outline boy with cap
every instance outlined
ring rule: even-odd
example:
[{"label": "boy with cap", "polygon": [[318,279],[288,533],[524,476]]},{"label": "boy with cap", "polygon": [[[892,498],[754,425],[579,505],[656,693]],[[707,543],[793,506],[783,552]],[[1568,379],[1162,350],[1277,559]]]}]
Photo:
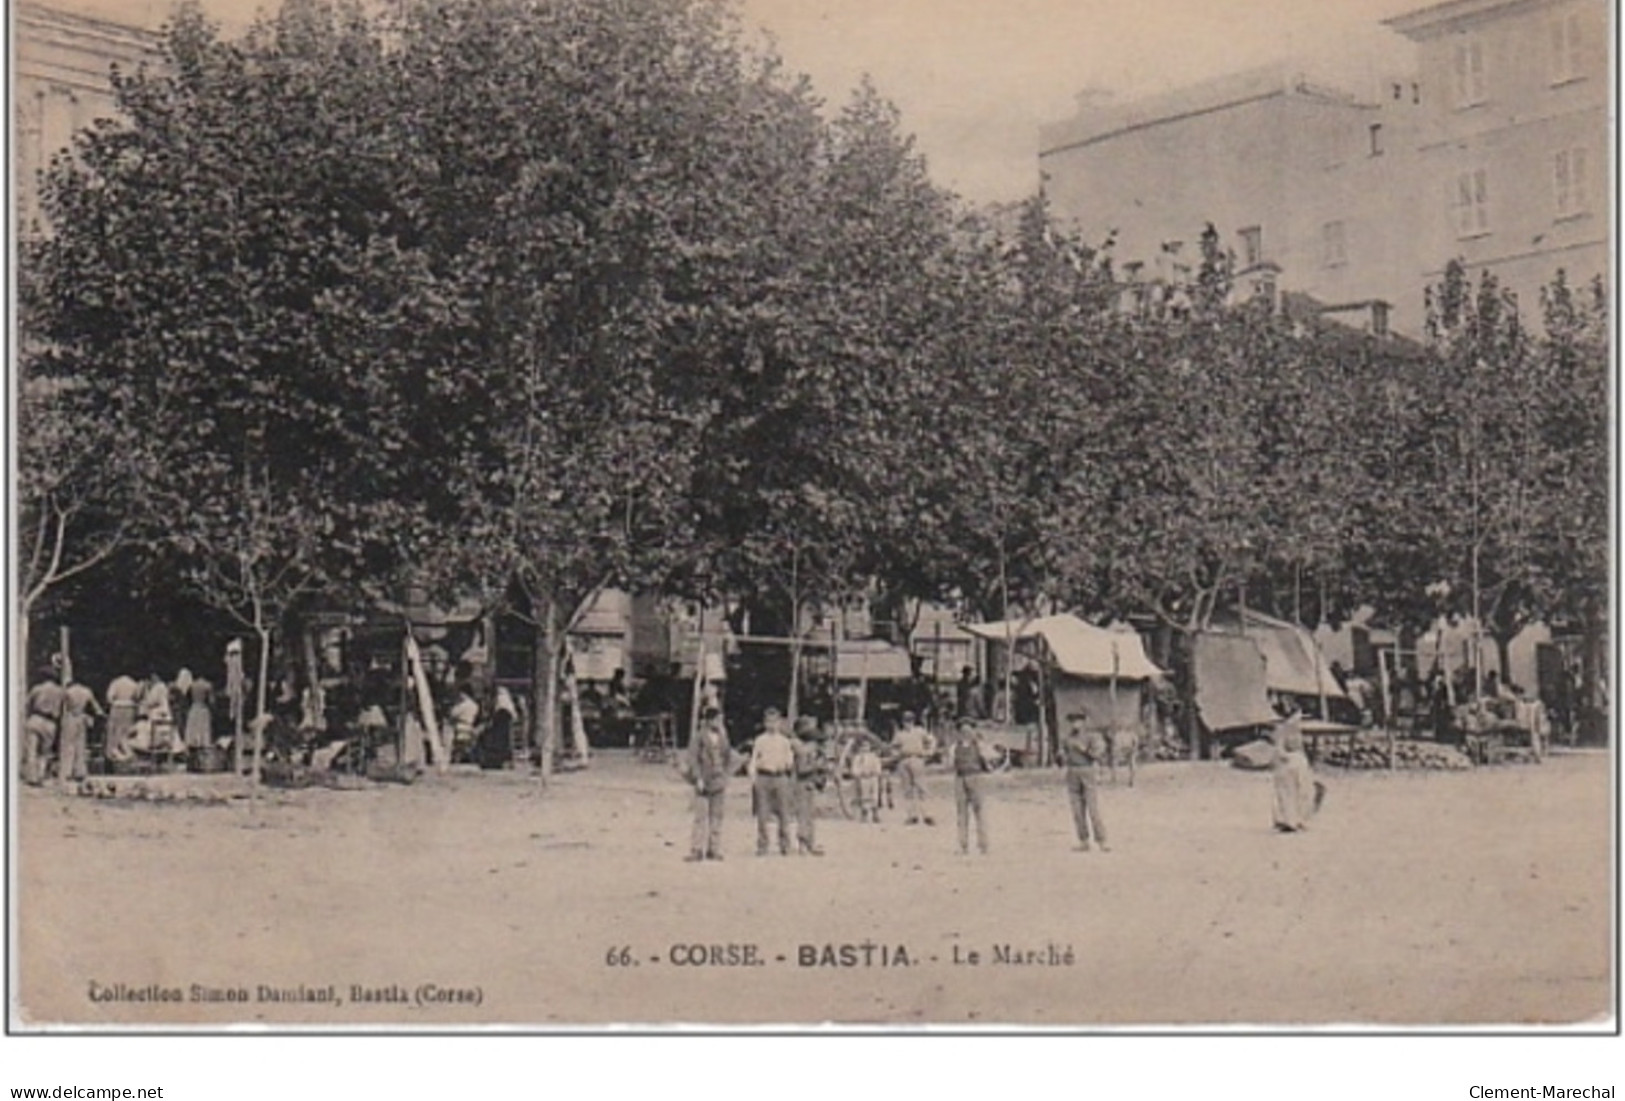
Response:
[{"label": "boy with cap", "polygon": [[814,718],[803,716],[796,720],[792,741],[795,779],[795,805],[799,851],[808,855],[821,856],[825,853],[815,842],[815,812],[816,794],[824,782],[825,764],[822,749],[817,741],[818,725]]},{"label": "boy with cap", "polygon": [[1098,730],[1084,728],[1087,712],[1080,709],[1066,715],[1070,727],[1061,745],[1066,766],[1066,783],[1080,851],[1090,851],[1092,835],[1102,852],[1109,851],[1099,806],[1098,770],[1100,763],[1106,760],[1109,749],[1103,734]]},{"label": "boy with cap", "polygon": [[975,817],[978,848],[981,854],[987,855],[989,847],[983,789],[984,774],[989,771],[986,749],[976,725],[968,719],[963,718],[958,721],[958,737],[951,750],[958,829],[958,851],[962,856],[968,853],[970,817]]},{"label": "boy with cap", "polygon": [[694,817],[690,853],[686,859],[691,862],[723,859],[721,837],[727,785],[735,760],[720,719],[720,713],[715,707],[706,707],[702,713],[700,725],[691,740],[684,766],[685,776],[695,788]]},{"label": "boy with cap", "polygon": [[925,796],[923,778],[926,759],[935,751],[935,742],[930,733],[916,722],[916,715],[911,711],[904,711],[901,725],[894,738],[894,748],[899,757],[897,769],[902,781],[907,812],[905,824],[922,823],[933,826],[933,821],[925,812]]},{"label": "boy with cap", "polygon": [[879,824],[880,794],[883,766],[872,736],[866,734],[857,741],[850,760],[850,771],[856,786],[859,821]]}]

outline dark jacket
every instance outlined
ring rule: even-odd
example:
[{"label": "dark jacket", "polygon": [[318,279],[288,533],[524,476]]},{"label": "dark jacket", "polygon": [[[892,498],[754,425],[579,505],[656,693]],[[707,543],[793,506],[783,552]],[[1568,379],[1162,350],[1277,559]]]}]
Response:
[{"label": "dark jacket", "polygon": [[[720,728],[708,728],[702,725],[691,740],[685,767],[685,775],[696,788],[706,794],[713,794],[723,791],[733,770],[734,759],[733,752]],[[714,731],[715,737],[708,736]]]},{"label": "dark jacket", "polygon": [[1065,763],[1068,768],[1088,768],[1096,764],[1106,762],[1109,749],[1104,735],[1099,730],[1085,730],[1075,734],[1070,733],[1063,739],[1062,750]]},{"label": "dark jacket", "polygon": [[951,753],[953,769],[956,775],[974,775],[988,771],[988,765],[980,738],[973,736],[960,738],[953,746]]}]

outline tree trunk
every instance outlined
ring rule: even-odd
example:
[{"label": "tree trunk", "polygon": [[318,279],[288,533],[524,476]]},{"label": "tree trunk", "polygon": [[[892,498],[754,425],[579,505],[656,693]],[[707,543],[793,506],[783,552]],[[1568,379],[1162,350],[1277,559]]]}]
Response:
[{"label": "tree trunk", "polygon": [[544,783],[551,776],[559,724],[557,684],[558,680],[559,632],[557,620],[557,603],[550,597],[539,598],[534,610],[533,652],[531,693],[532,741],[538,751],[538,767]]},{"label": "tree trunk", "polygon": [[1172,670],[1173,666],[1173,640],[1174,632],[1171,626],[1164,622],[1159,621],[1155,626],[1152,639],[1153,655],[1153,661],[1162,668]]},{"label": "tree trunk", "polygon": [[[786,711],[788,721],[793,724],[799,716],[800,685],[803,648],[800,633],[793,633],[789,649],[790,663],[790,675]],[[835,692],[838,698],[838,685]]]},{"label": "tree trunk", "polygon": [[1182,731],[1187,741],[1189,760],[1201,760],[1202,741],[1196,699],[1196,688],[1194,663],[1195,633],[1180,631],[1171,639],[1170,654],[1173,659],[1174,682],[1181,710]]},{"label": "tree trunk", "polygon": [[1492,637],[1496,647],[1500,681],[1504,685],[1513,683],[1510,659],[1510,644],[1512,636],[1502,632],[1494,632]]},{"label": "tree trunk", "polygon": [[1609,712],[1603,705],[1602,675],[1608,643],[1606,626],[1595,601],[1588,601],[1583,619],[1583,627],[1581,661],[1581,688],[1576,725],[1579,733],[1579,740],[1589,743],[1595,740],[1599,745],[1607,741]]},{"label": "tree trunk", "polygon": [[15,673],[18,678],[15,700],[19,703],[18,721],[15,728],[19,736],[10,740],[18,747],[11,762],[13,776],[22,776],[25,761],[30,760],[30,735],[26,727],[28,712],[28,694],[31,684],[29,643],[33,601],[26,596],[22,602],[19,615],[17,649],[14,657]]},{"label": "tree trunk", "polygon": [[259,667],[256,688],[256,721],[254,725],[253,752],[251,771],[251,796],[257,801],[262,774],[262,765],[264,750],[265,717],[267,705],[267,683],[269,672],[272,629],[257,620],[255,626],[260,648]]}]

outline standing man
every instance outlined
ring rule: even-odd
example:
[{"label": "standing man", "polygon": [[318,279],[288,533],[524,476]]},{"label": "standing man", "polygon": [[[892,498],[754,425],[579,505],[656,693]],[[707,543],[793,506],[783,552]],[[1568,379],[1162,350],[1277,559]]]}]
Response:
[{"label": "standing man", "polygon": [[76,681],[70,681],[63,694],[63,709],[60,722],[58,776],[62,782],[76,782],[84,780],[87,774],[87,737],[92,716],[99,717],[104,713],[90,688]]},{"label": "standing man", "polygon": [[962,668],[961,675],[956,687],[956,705],[958,718],[981,718],[981,687],[976,677],[973,667],[967,665]]},{"label": "standing man", "polygon": [[29,691],[26,702],[25,738],[23,749],[23,781],[31,785],[40,785],[46,777],[49,757],[55,748],[64,699],[64,693],[54,669],[45,669],[41,680]]},{"label": "standing man", "polygon": [[879,796],[882,773],[882,763],[871,736],[866,733],[857,743],[850,760],[850,772],[857,788],[857,804],[860,822],[879,823]]},{"label": "standing man", "polygon": [[821,745],[817,741],[817,720],[804,716],[796,719],[793,746],[797,833],[800,853],[822,857],[825,851],[816,845],[815,834],[816,795],[825,781],[826,765]]},{"label": "standing man", "polygon": [[702,713],[699,727],[690,741],[684,773],[695,788],[694,817],[690,854],[684,859],[691,862],[723,859],[721,837],[728,780],[733,768],[733,756],[717,708],[706,708]]},{"label": "standing man", "polygon": [[904,825],[922,822],[926,825],[934,825],[934,821],[925,812],[925,795],[923,780],[925,761],[935,751],[935,742],[931,734],[917,723],[914,711],[905,711],[902,716],[902,723],[894,739],[894,747],[899,757],[897,769],[902,780],[907,814]]},{"label": "standing man", "polygon": [[958,738],[954,744],[951,755],[955,779],[955,793],[958,833],[958,851],[962,856],[968,853],[970,817],[975,817],[978,848],[982,855],[987,855],[989,847],[983,788],[985,773],[989,771],[985,747],[975,724],[966,718],[958,721]]},{"label": "standing man", "polygon": [[125,674],[119,674],[110,684],[107,691],[108,719],[104,751],[105,758],[109,761],[126,760],[130,755],[128,741],[134,730],[138,706],[142,695],[141,685],[133,678]]},{"label": "standing man", "polygon": [[769,818],[777,819],[779,847],[782,855],[789,855],[792,849],[791,826],[795,757],[793,744],[782,730],[780,714],[776,708],[768,708],[763,717],[763,731],[754,740],[748,767],[753,786],[753,798],[758,830],[756,855],[767,856],[769,841]]},{"label": "standing man", "polygon": [[457,697],[448,714],[451,726],[451,741],[453,760],[460,760],[470,755],[476,746],[478,726],[481,714],[480,706],[473,696],[471,687],[465,684],[458,691]]},{"label": "standing man", "polygon": [[1092,836],[1102,852],[1109,851],[1099,807],[1098,771],[1100,763],[1106,759],[1109,751],[1105,738],[1100,731],[1085,728],[1086,712],[1080,709],[1067,715],[1069,729],[1062,746],[1066,770],[1066,782],[1080,851],[1090,851]]}]

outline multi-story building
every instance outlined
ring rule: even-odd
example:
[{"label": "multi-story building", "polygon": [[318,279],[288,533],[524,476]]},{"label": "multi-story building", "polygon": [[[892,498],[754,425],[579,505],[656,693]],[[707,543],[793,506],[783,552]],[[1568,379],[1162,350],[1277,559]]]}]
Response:
[{"label": "multi-story building", "polygon": [[70,145],[73,134],[100,118],[116,113],[109,75],[115,65],[129,73],[154,56],[158,38],[153,30],[163,16],[149,0],[137,0],[123,5],[72,3],[18,3],[14,9],[13,94],[15,98],[13,176],[18,215],[25,229],[38,215],[38,175],[54,154]]},{"label": "multi-story building", "polygon": [[1242,73],[1126,104],[1085,104],[1074,118],[1043,128],[1038,159],[1052,209],[1094,241],[1114,236],[1119,270],[1132,279],[1176,279],[1194,268],[1197,236],[1211,222],[1235,257],[1241,292],[1298,291],[1347,318],[1357,308],[1371,326],[1417,334],[1425,321],[1425,292],[1453,257],[1497,275],[1535,317],[1539,290],[1562,267],[1575,282],[1608,272],[1608,10],[1605,0],[1450,0],[1392,19],[1397,57],[1413,46],[1418,63],[1356,98],[1277,68]]},{"label": "multi-story building", "polygon": [[1387,25],[1417,44],[1423,105],[1417,136],[1417,255],[1423,280],[1436,280],[1447,260],[1460,256],[1474,273],[1487,269],[1518,296],[1526,316],[1538,317],[1540,289],[1562,268],[1574,284],[1609,272],[1609,45],[1611,41],[1607,0],[1447,0],[1387,21]]},{"label": "multi-story building", "polygon": [[1399,81],[1400,97],[1358,99],[1279,67],[1243,72],[1124,105],[1084,106],[1074,118],[1043,129],[1039,151],[1044,186],[1053,210],[1093,241],[1112,240],[1119,268],[1129,279],[1178,281],[1199,263],[1198,238],[1210,223],[1233,256],[1241,293],[1274,293],[1277,284],[1334,305],[1389,299],[1405,280],[1407,224],[1383,210],[1383,180],[1393,176],[1406,147],[1418,97],[1408,81]]}]

